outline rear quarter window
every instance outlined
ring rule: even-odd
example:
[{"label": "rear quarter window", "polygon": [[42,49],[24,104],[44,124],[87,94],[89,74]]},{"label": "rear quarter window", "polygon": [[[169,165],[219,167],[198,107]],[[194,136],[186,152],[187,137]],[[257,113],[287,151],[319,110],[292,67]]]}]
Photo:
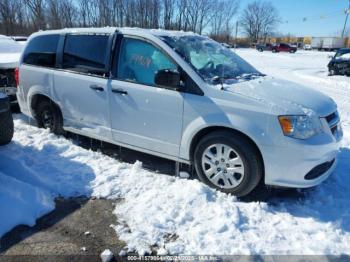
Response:
[{"label": "rear quarter window", "polygon": [[108,45],[109,35],[101,34],[95,35],[67,35],[66,37],[63,55],[63,59],[62,68],[82,73],[86,73],[98,75],[102,75],[105,73],[106,61],[106,57],[108,50]]},{"label": "rear quarter window", "polygon": [[44,35],[38,36],[32,39],[28,44],[24,51],[23,58],[23,63],[33,65],[45,67],[54,68],[56,63],[56,54],[60,35],[56,34],[50,35]]}]

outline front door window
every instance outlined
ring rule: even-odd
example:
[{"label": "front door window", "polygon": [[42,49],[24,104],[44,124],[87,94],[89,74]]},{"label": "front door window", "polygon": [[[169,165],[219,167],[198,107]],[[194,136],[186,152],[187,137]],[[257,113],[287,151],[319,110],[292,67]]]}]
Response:
[{"label": "front door window", "polygon": [[129,38],[124,38],[122,44],[121,51],[119,57],[118,68],[118,72],[117,76],[119,80],[129,81],[137,83],[146,85],[155,86],[154,79],[157,71],[165,69],[173,70],[177,70],[177,65],[166,55],[158,48],[148,42],[137,39]]}]

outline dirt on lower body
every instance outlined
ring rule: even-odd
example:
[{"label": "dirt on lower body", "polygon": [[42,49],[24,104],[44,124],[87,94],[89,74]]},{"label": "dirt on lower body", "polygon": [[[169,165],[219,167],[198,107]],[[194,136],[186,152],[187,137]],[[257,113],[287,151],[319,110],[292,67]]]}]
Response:
[{"label": "dirt on lower body", "polygon": [[38,219],[35,227],[30,227],[21,225],[16,227],[0,239],[0,261],[101,261],[100,254],[106,249],[110,249],[113,253],[118,261],[124,259],[117,256],[125,244],[117,238],[115,231],[109,226],[116,223],[116,216],[112,213],[115,201],[100,199],[91,199],[80,197],[81,198],[56,199],[56,209],[50,213]]}]

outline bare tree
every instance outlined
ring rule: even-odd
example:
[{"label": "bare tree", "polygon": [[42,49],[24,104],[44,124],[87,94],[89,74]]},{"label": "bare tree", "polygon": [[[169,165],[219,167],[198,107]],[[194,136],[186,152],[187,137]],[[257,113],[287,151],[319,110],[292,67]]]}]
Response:
[{"label": "bare tree", "polygon": [[186,9],[187,13],[186,15],[189,28],[192,31],[201,34],[205,26],[207,26],[211,19],[213,15],[212,11],[211,10],[216,2],[209,0],[189,0],[191,1],[187,1],[187,7]]},{"label": "bare tree", "polygon": [[78,3],[77,11],[79,15],[80,19],[79,20],[79,25],[84,27],[91,26],[99,26],[100,19],[99,18],[99,2],[95,0],[79,0]]},{"label": "bare tree", "polygon": [[202,34],[207,28],[212,28],[212,33],[216,34],[221,33],[229,34],[232,30],[232,18],[236,13],[239,0],[0,0],[0,32],[7,34],[18,34],[22,32],[26,35],[39,30],[52,29],[81,26],[81,27],[102,26],[124,26],[146,28],[157,28],[162,27],[168,29],[174,29],[188,31],[192,31]]},{"label": "bare tree", "polygon": [[98,2],[99,20],[98,25],[101,26],[112,26],[113,24],[113,4],[112,0],[100,0],[96,2]]},{"label": "bare tree", "polygon": [[220,36],[225,36],[227,37],[231,35],[234,26],[233,23],[233,18],[236,14],[238,10],[239,5],[239,1],[237,0],[219,0],[215,5],[212,11],[213,11],[213,16],[211,20],[211,36],[215,37]]},{"label": "bare tree", "polygon": [[166,29],[172,29],[174,25],[173,21],[174,17],[175,5],[175,1],[173,0],[163,0],[163,27]]},{"label": "bare tree", "polygon": [[87,1],[83,0],[79,0],[78,3],[78,10],[80,18],[79,21],[79,26],[85,27],[89,25],[89,6]]},{"label": "bare tree", "polygon": [[76,26],[76,19],[78,12],[78,10],[76,6],[75,7],[75,2],[72,0],[60,0],[60,8],[62,12],[62,26],[65,27],[72,27]]},{"label": "bare tree", "polygon": [[46,3],[44,0],[24,0],[24,2],[29,10],[31,20],[34,30],[42,30],[46,29],[45,15]]},{"label": "bare tree", "polygon": [[22,0],[1,0],[0,3],[0,32],[8,35],[12,35],[18,32],[20,33],[25,30],[26,23],[25,18],[25,9],[24,11]]},{"label": "bare tree", "polygon": [[280,21],[278,13],[275,7],[270,2],[262,1],[258,1],[256,0],[248,5],[243,11],[241,22],[242,27],[245,32],[250,39],[250,41],[254,43],[262,39],[265,40],[268,35],[272,33],[276,26]]},{"label": "bare tree", "polygon": [[48,21],[48,25],[50,29],[57,29],[62,27],[62,22],[61,18],[62,10],[60,10],[60,1],[58,0],[48,0],[47,5],[47,11],[48,15],[50,18]]}]

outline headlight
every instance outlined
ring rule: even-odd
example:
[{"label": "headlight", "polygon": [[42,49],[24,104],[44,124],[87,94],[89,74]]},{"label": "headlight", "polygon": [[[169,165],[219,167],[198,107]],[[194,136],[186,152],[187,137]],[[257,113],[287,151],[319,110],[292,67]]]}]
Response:
[{"label": "headlight", "polygon": [[287,136],[298,139],[307,139],[317,134],[322,132],[322,127],[321,122],[319,118],[305,115],[299,115],[295,116],[279,116],[279,121],[282,129],[285,136]]}]

